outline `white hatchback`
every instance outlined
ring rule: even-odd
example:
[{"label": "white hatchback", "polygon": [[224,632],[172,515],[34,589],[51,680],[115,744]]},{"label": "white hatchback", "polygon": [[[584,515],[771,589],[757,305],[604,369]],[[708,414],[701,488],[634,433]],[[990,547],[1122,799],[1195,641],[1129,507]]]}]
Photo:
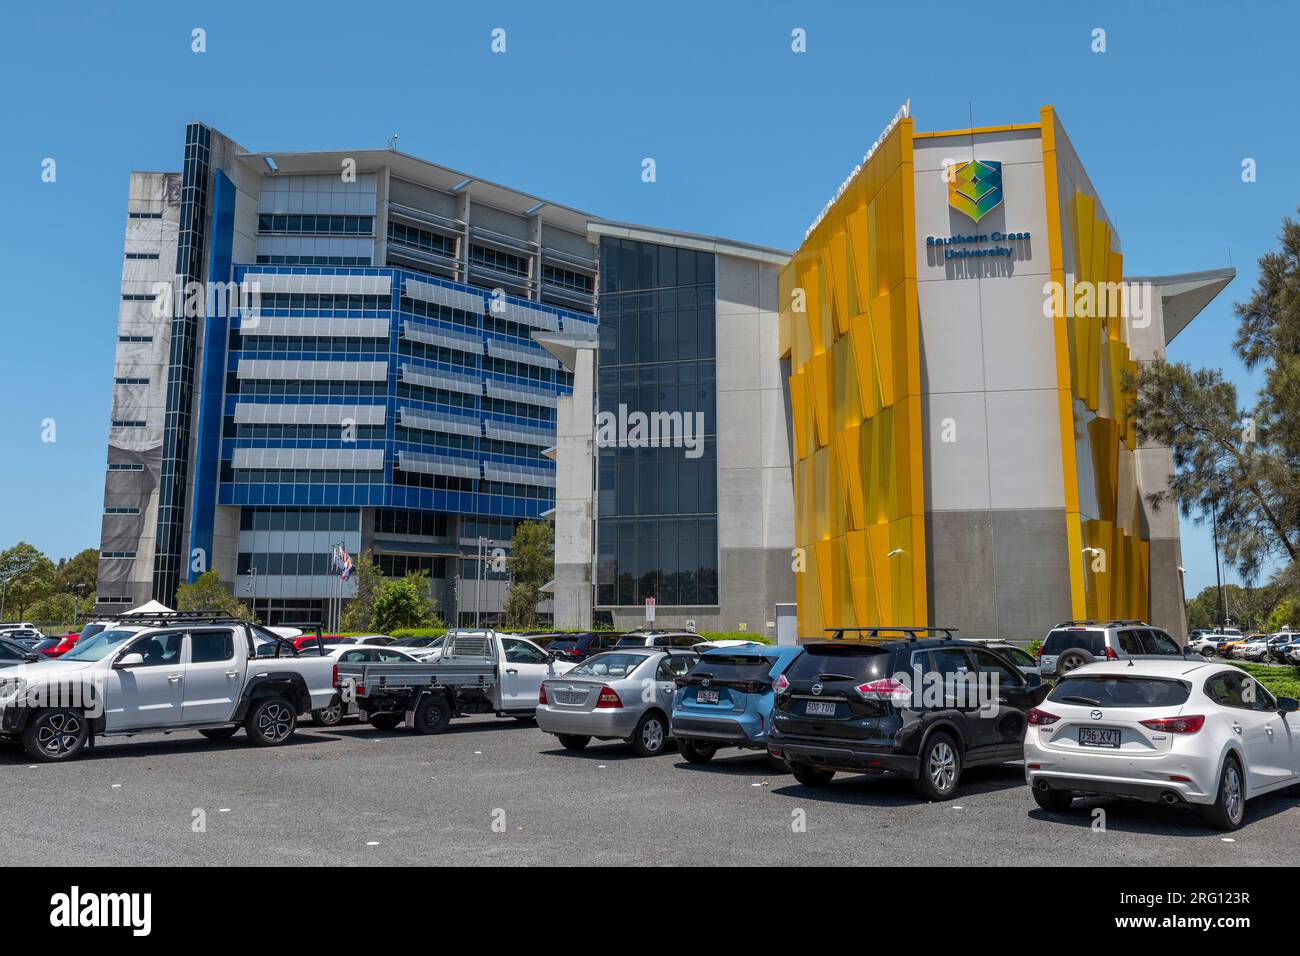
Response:
[{"label": "white hatchback", "polygon": [[1024,746],[1025,774],[1038,806],[1048,810],[1066,810],[1076,796],[1100,794],[1199,806],[1207,824],[1233,830],[1242,824],[1247,799],[1300,783],[1300,700],[1275,697],[1245,671],[1229,664],[1175,660],[1107,662],[1081,666],[1063,677],[1040,706],[1029,711]]}]

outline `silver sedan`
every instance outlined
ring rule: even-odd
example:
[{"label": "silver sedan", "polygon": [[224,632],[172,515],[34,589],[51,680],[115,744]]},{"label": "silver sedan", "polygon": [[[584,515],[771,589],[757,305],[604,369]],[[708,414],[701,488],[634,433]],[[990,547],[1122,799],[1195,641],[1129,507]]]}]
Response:
[{"label": "silver sedan", "polygon": [[628,647],[595,655],[561,676],[544,680],[536,715],[540,730],[556,735],[563,748],[581,751],[593,739],[627,741],[639,756],[653,756],[662,753],[670,737],[669,724],[676,678],[685,674],[699,658],[692,650],[649,647],[639,648]]}]

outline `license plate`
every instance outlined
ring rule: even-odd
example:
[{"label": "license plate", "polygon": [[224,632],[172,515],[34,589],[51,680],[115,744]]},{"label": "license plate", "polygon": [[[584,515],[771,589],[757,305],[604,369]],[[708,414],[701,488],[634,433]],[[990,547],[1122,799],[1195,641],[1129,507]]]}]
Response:
[{"label": "license plate", "polygon": [[584,699],[585,695],[579,692],[567,691],[556,691],[556,699],[558,703],[573,704],[581,703]]},{"label": "license plate", "polygon": [[1080,728],[1078,740],[1081,746],[1101,747],[1115,749],[1119,748],[1121,744],[1121,733],[1120,729],[1104,728]]},{"label": "license plate", "polygon": [[696,692],[696,701],[703,704],[715,704],[719,702],[719,690],[709,690],[701,689]]},{"label": "license plate", "polygon": [[404,721],[409,725],[414,724],[414,720],[415,712],[412,710],[407,710],[404,714]]},{"label": "license plate", "polygon": [[834,716],[836,709],[836,704],[832,702],[807,701],[805,705],[805,716]]}]

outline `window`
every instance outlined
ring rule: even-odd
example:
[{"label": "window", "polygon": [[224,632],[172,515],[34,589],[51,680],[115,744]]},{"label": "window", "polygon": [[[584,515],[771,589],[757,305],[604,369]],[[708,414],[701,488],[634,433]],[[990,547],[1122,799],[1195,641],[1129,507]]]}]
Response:
[{"label": "window", "polygon": [[479,245],[471,245],[469,255],[470,262],[496,271],[523,277],[528,276],[528,259],[522,256],[516,255]]},{"label": "window", "polygon": [[135,603],[133,597],[129,596],[97,595],[96,601],[100,604],[128,604]]},{"label": "window", "polygon": [[356,215],[274,214],[260,214],[258,218],[258,232],[265,234],[270,233],[322,235],[364,235],[368,236],[373,234],[373,216]]},{"label": "window", "polygon": [[1182,651],[1179,645],[1165,632],[1156,629],[1152,629],[1144,632],[1144,643],[1150,647],[1145,653],[1164,655],[1181,655]]},{"label": "window", "polygon": [[146,377],[115,377],[114,382],[117,385],[148,385],[150,380]]},{"label": "window", "polygon": [[100,556],[100,560],[113,559],[135,559],[137,551],[101,551]]},{"label": "window", "polygon": [[[1190,687],[1185,682],[1171,679],[1136,677],[1067,676],[1059,681],[1047,699],[1086,706],[1135,707],[1176,707],[1186,702],[1190,695]],[[1207,694],[1212,695],[1207,683]]]},{"label": "window", "polygon": [[104,514],[109,515],[139,515],[142,511],[137,507],[114,506],[104,508]]},{"label": "window", "polygon": [[693,655],[680,654],[667,656],[661,660],[657,670],[656,679],[660,681],[673,681],[678,677],[684,676],[696,662],[698,658]]},{"label": "window", "polygon": [[982,649],[968,649],[974,660],[977,669],[980,673],[995,675],[999,683],[1012,687],[1021,687],[1024,683],[1023,679],[1019,672],[1007,665],[992,652]]},{"label": "window", "polygon": [[115,462],[109,462],[107,471],[143,471],[145,466],[141,463]]},{"label": "window", "polygon": [[146,294],[138,293],[125,293],[121,295],[121,301],[152,301],[155,299],[155,295],[151,293]]},{"label": "window", "polygon": [[380,662],[391,663],[409,663],[411,658],[399,652],[391,651],[381,649],[374,652]]},{"label": "window", "polygon": [[118,335],[118,343],[151,343],[153,340],[153,336],[143,335]]},{"label": "window", "polygon": [[340,662],[347,663],[362,663],[373,662],[377,652],[370,649],[358,649],[345,651],[339,658]]},{"label": "window", "polygon": [[1276,709],[1276,702],[1270,693],[1252,677],[1238,670],[1216,673],[1206,682],[1205,693],[1211,700],[1223,706],[1241,709],[1260,711],[1271,711]]},{"label": "window", "polygon": [[1105,655],[1104,632],[1098,629],[1091,630],[1079,628],[1077,629],[1056,629],[1049,634],[1042,648],[1044,654],[1058,655],[1070,648],[1081,648],[1096,656]]},{"label": "window", "polygon": [[191,632],[190,637],[191,646],[190,663],[207,663],[233,660],[234,654],[234,641],[233,632],[229,630]]},{"label": "window", "polygon": [[159,260],[159,254],[157,253],[130,252],[125,252],[125,258],[129,260]]},{"label": "window", "polygon": [[128,212],[128,219],[143,220],[162,219],[162,213],[160,212]]},{"label": "window", "polygon": [[1117,635],[1120,648],[1124,653],[1131,655],[1143,654],[1148,652],[1144,650],[1137,630],[1120,630]]},{"label": "window", "polygon": [[544,664],[548,661],[547,655],[527,642],[520,640],[503,638],[502,643],[504,654],[508,663]]},{"label": "window", "polygon": [[181,659],[181,650],[184,632],[175,631],[152,634],[135,642],[128,648],[127,653],[140,653],[143,657],[143,664],[138,666],[150,667],[159,666],[179,666]]},{"label": "window", "polygon": [[118,427],[141,428],[146,427],[147,422],[143,420],[136,420],[114,419],[111,422],[112,427]]}]

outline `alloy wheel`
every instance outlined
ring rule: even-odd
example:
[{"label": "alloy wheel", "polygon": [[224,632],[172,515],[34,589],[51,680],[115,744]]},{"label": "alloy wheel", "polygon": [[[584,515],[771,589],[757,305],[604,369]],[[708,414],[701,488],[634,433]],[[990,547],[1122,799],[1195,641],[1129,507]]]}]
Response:
[{"label": "alloy wheel", "polygon": [[664,732],[661,722],[655,717],[647,721],[642,730],[642,743],[646,750],[657,751],[663,746]]},{"label": "alloy wheel", "polygon": [[1239,771],[1235,763],[1229,762],[1225,770],[1223,785],[1223,792],[1224,806],[1227,816],[1234,822],[1241,818],[1243,808],[1242,791]]},{"label": "alloy wheel", "polygon": [[292,715],[288,707],[281,702],[275,702],[266,706],[259,715],[258,724],[259,729],[266,738],[273,741],[278,741],[286,738],[290,732]]},{"label": "alloy wheel", "polygon": [[943,791],[949,790],[954,784],[956,776],[956,758],[952,747],[945,741],[939,741],[930,752],[928,763],[928,769],[931,781],[936,790]]},{"label": "alloy wheel", "polygon": [[61,755],[68,752],[76,745],[81,729],[81,722],[75,715],[67,713],[56,713],[43,718],[37,733],[37,741],[41,749],[52,755]]}]

